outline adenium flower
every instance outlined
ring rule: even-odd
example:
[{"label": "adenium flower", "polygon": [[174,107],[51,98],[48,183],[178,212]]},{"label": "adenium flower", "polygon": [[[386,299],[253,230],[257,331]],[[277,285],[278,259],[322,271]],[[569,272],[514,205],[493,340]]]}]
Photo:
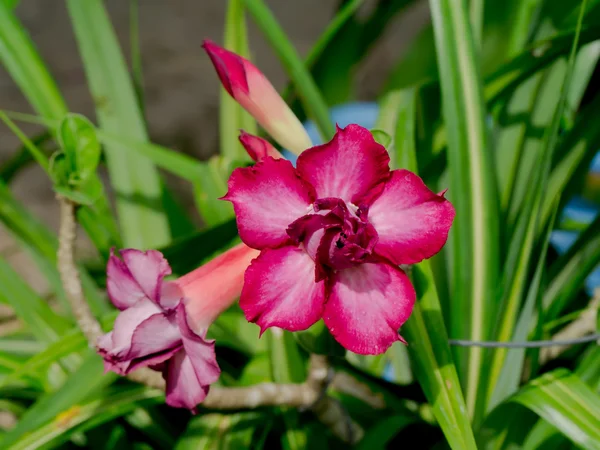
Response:
[{"label": "adenium flower", "polygon": [[197,405],[204,400],[209,390],[209,386],[219,378],[220,370],[215,357],[214,341],[206,339],[206,333],[211,323],[240,296],[244,271],[258,252],[240,244],[197,269],[173,281],[165,281],[164,277],[171,275],[171,268],[161,253],[155,250],[143,251],[128,249],[120,250],[121,259],[112,252],[107,267],[107,292],[112,302],[121,312],[116,319],[113,330],[100,338],[97,343],[98,352],[104,358],[105,368],[123,376],[143,366],[162,371],[166,384],[166,402],[171,406],[188,408],[194,412]]},{"label": "adenium flower", "polygon": [[294,153],[298,154],[313,144],[301,123],[265,76],[248,60],[215,44],[209,40],[205,40],[203,46],[210,58],[225,89],[245,110],[249,112],[266,131],[283,147]]},{"label": "adenium flower", "polygon": [[453,206],[444,197],[429,190],[418,176],[407,170],[389,170],[389,157],[385,148],[376,142],[368,130],[356,124],[338,130],[331,142],[308,149],[299,155],[295,169],[289,161],[267,156],[251,167],[235,169],[228,181],[228,192],[224,199],[233,203],[240,237],[249,247],[262,250],[246,271],[240,303],[247,319],[258,324],[262,332],[271,326],[293,331],[305,330],[322,318],[336,340],[346,348],[358,354],[380,354],[396,341],[401,339],[398,330],[411,314],[416,295],[407,275],[397,266],[417,263],[436,254],[444,245],[455,214]]}]

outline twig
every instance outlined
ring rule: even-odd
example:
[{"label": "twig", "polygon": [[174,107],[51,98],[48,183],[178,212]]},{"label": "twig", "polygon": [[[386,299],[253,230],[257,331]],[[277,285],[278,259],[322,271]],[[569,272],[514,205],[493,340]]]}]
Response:
[{"label": "twig", "polygon": [[[333,434],[348,443],[356,443],[362,438],[363,430],[356,423],[352,421],[340,403],[325,394],[332,375],[326,357],[311,354],[308,376],[304,383],[296,384],[287,384],[265,383],[247,387],[228,387],[212,386],[202,406],[215,409],[239,409],[269,406],[288,406],[311,410],[322,423],[329,427]],[[74,244],[76,233],[75,204],[59,195],[60,211],[59,246],[57,257],[59,270],[64,289],[76,320],[79,326],[90,344],[94,344],[103,333],[99,323],[93,315],[85,299],[74,257]],[[150,387],[165,390],[165,382],[160,373],[146,368],[142,368],[128,375],[128,379]]]},{"label": "twig", "polygon": [[66,295],[77,323],[90,344],[94,345],[97,340],[103,333],[99,323],[93,315],[84,296],[79,274],[74,259],[74,245],[76,233],[75,207],[74,203],[64,197],[58,196],[60,208],[59,246],[57,254],[58,268]]}]

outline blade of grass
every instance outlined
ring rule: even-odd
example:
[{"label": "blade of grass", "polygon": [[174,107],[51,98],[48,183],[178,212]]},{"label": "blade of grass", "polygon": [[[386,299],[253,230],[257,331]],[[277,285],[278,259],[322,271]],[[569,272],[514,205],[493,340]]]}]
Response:
[{"label": "blade of grass", "polygon": [[330,140],[335,130],[330,118],[327,105],[305,65],[283,30],[265,3],[261,0],[244,0],[246,7],[256,23],[277,54],[298,92],[305,109],[317,125],[324,141]]},{"label": "blade of grass", "polygon": [[[414,284],[417,294],[417,299],[411,316],[403,327],[402,332],[407,339],[412,371],[416,380],[418,380],[451,449],[477,449],[457,372],[448,342],[448,337],[433,275],[429,261],[424,261],[412,267]],[[415,146],[406,143],[411,132],[407,135],[405,125],[412,120],[405,120],[403,113],[398,113],[395,140],[404,143],[401,147],[402,154],[400,159],[406,162],[406,169],[417,172]]]},{"label": "blade of grass", "polygon": [[[489,306],[498,278],[499,253],[497,236],[499,218],[491,158],[489,150],[482,88],[472,34],[469,24],[465,1],[430,0],[443,102],[443,114],[448,136],[448,161],[450,172],[450,196],[457,210],[450,250],[453,256],[453,296],[455,300],[454,311],[461,313],[451,316],[451,331],[453,336],[477,340],[486,340],[493,318]],[[459,367],[466,367],[464,382],[468,412],[478,424],[484,410],[477,395],[478,387],[486,383],[482,378],[483,353],[481,348],[469,348],[467,356],[462,352],[456,352],[456,356],[467,365],[459,363]],[[464,317],[470,317],[470,324]]]},{"label": "blade of grass", "polygon": [[[527,340],[532,322],[535,316],[535,310],[540,294],[542,277],[546,267],[546,256],[551,234],[553,230],[557,211],[558,199],[555,199],[554,206],[554,212],[543,236],[541,249],[533,278],[530,282],[526,299],[522,308],[512,336],[512,341],[517,342],[522,342]],[[498,404],[517,391],[521,381],[525,358],[526,353],[525,349],[519,348],[509,350],[507,354],[498,378],[498,381],[493,390],[488,409],[494,408]]]},{"label": "blade of grass", "polygon": [[[559,99],[554,110],[550,127],[546,130],[536,166],[537,170],[531,175],[529,190],[519,217],[517,229],[510,243],[505,275],[502,281],[502,289],[497,330],[495,339],[499,341],[508,341],[512,336],[523,294],[533,246],[538,225],[539,214],[555,148],[557,144],[560,124],[567,98],[578,44],[579,34],[576,32],[562,85]],[[488,384],[484,387],[486,394],[482,401],[486,408],[492,397],[494,388],[498,382],[506,354],[506,349],[496,349],[493,354],[489,372]],[[586,0],[582,3],[577,30],[581,29]]]},{"label": "blade of grass", "polygon": [[45,117],[62,118],[67,112],[67,108],[54,81],[48,72],[43,62],[39,56],[31,40],[14,14],[10,5],[5,2],[0,2],[0,59],[11,76],[35,110]]},{"label": "blade of grass", "polygon": [[0,443],[2,448],[9,449],[21,439],[53,420],[55,426],[61,422],[60,413],[64,413],[63,418],[70,417],[69,412],[76,412],[82,401],[93,392],[97,392],[111,383],[117,378],[116,374],[111,373],[104,375],[102,365],[102,359],[90,348],[81,366],[71,375],[68,382],[55,391],[44,395],[37,400],[35,404],[30,407],[15,427],[8,432]]},{"label": "blade of grass", "polygon": [[576,375],[564,369],[558,369],[543,376],[533,381],[511,398],[512,402],[517,402],[532,410],[545,420],[557,428],[576,444],[584,448],[596,450],[600,449],[600,427],[598,427],[598,417],[600,417],[600,397],[593,391]]},{"label": "blade of grass", "polygon": [[[250,162],[250,158],[238,139],[240,128],[255,136],[257,128],[255,121],[227,92],[224,88],[220,88],[220,95],[219,122],[220,155],[230,159]],[[246,24],[244,14],[244,0],[229,0],[226,17],[224,43],[224,47],[244,57],[250,58],[247,39]]]},{"label": "blade of grass", "polygon": [[65,412],[64,416],[58,415],[55,420],[36,429],[5,449],[18,450],[50,448],[56,448],[70,439],[73,435],[80,433],[127,414],[142,406],[162,403],[164,399],[164,393],[155,389],[151,389],[141,386],[132,386],[124,388],[120,388],[109,393],[86,401]]},{"label": "blade of grass", "polygon": [[[115,134],[129,137],[144,142],[148,140],[143,119],[136,100],[134,91],[123,56],[119,48],[117,40],[102,0],[90,0],[83,2],[76,0],[67,0],[67,5],[91,91],[95,102],[97,115],[102,129]],[[117,208],[124,245],[142,249],[150,248],[166,244],[170,239],[169,223],[162,207],[162,187],[158,172],[152,163],[146,158],[128,153],[120,146],[106,146],[106,157],[112,184],[117,193]]]},{"label": "blade of grass", "polygon": [[600,262],[600,216],[598,216],[577,239],[567,252],[559,257],[552,265],[549,270],[549,284],[543,296],[543,304],[545,312],[544,317],[546,321],[557,318],[563,310],[582,288],[584,281]]},{"label": "blade of grass", "polygon": [[[270,356],[271,374],[273,381],[277,383],[301,383],[306,379],[305,368],[296,342],[292,333],[279,329],[269,329],[268,342],[268,348]],[[299,425],[299,418],[298,411],[290,408],[279,408],[281,414],[286,427],[282,440],[282,445],[285,450],[294,450],[306,448],[306,432]]]}]

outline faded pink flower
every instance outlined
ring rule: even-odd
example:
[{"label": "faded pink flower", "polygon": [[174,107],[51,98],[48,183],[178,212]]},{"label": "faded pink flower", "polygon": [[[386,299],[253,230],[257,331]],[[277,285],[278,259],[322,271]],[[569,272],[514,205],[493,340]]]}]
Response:
[{"label": "faded pink flower", "polygon": [[265,130],[283,147],[294,153],[298,154],[312,145],[309,137],[301,123],[265,76],[248,60],[215,44],[209,40],[205,40],[203,46],[210,58],[225,89],[246,111],[250,113]]},{"label": "faded pink flower", "polygon": [[197,405],[204,400],[211,384],[218,380],[220,372],[215,356],[214,341],[206,339],[206,333],[211,323],[240,296],[244,271],[258,252],[240,244],[197,269],[174,281],[165,281],[164,277],[171,274],[171,268],[161,253],[154,250],[144,252],[133,249],[120,250],[121,259],[112,253],[107,266],[107,291],[112,302],[121,312],[115,321],[113,330],[100,338],[97,343],[98,351],[105,361],[105,369],[124,375],[143,366],[162,371],[166,384],[166,402],[171,406],[188,408],[194,412]]},{"label": "faded pink flower", "polygon": [[418,176],[407,170],[389,170],[389,157],[384,147],[376,143],[368,130],[355,124],[338,130],[332,141],[306,150],[298,157],[296,169],[288,160],[267,157],[251,167],[235,169],[228,181],[229,190],[224,199],[233,202],[240,236],[245,244],[262,251],[246,271],[240,304],[248,320],[257,323],[263,331],[273,326],[292,331],[304,330],[322,318],[336,340],[349,350],[361,354],[380,354],[396,341],[402,340],[397,331],[411,314],[416,294],[408,278],[398,265],[417,263],[436,254],[445,244],[455,213],[451,202],[429,190]]}]

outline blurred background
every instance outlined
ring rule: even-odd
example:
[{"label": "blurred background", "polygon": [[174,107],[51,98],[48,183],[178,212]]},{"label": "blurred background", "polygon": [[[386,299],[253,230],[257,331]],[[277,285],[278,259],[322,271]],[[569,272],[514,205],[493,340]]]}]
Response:
[{"label": "blurred background", "polygon": [[[218,152],[218,108],[220,85],[209,59],[200,47],[202,40],[208,38],[222,45],[227,2],[221,0],[139,0],[139,35],[144,77],[146,117],[152,141],[203,159]],[[29,0],[18,3],[16,13],[30,34],[65,98],[71,111],[81,113],[94,120],[94,109],[65,2],[41,0]],[[351,93],[353,100],[374,100],[382,88],[396,61],[390,54],[401,57],[412,40],[429,21],[428,1],[409,2],[405,12],[388,22],[366,57],[353,68],[355,75]],[[269,0],[268,4],[300,54],[305,56],[337,10],[340,0]],[[55,231],[58,226],[58,208],[50,182],[38,165],[30,165],[17,174],[11,185],[12,193]],[[253,61],[267,76],[278,90],[283,90],[288,79],[276,56],[252,21],[248,21],[248,33]],[[14,244],[4,230],[0,228],[0,251],[20,274],[39,292],[44,293],[47,284],[32,267],[27,255]],[[125,55],[130,57],[130,4],[121,0],[107,0],[105,4]],[[32,112],[30,105],[0,64],[0,104],[3,109],[22,112]],[[0,126],[0,164],[7,162],[21,146],[18,138],[5,126]],[[192,217],[199,220],[187,182],[165,174],[168,181]],[[369,17],[377,1],[365,1],[357,17]],[[94,247],[86,240],[84,233],[80,233],[78,252],[92,252]],[[41,128],[20,124],[31,136],[41,133]],[[107,181],[105,170],[101,169],[103,177]]]}]

